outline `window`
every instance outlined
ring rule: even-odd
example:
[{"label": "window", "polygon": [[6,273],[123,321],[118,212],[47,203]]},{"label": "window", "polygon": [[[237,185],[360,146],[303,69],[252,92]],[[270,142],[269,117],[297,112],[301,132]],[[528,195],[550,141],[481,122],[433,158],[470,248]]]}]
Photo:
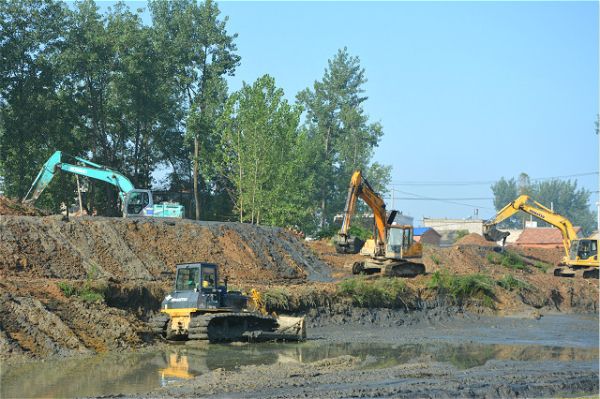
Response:
[{"label": "window", "polygon": [[181,291],[192,290],[197,288],[198,280],[198,268],[183,268],[178,270],[177,274],[176,283],[176,291]]},{"label": "window", "polygon": [[202,270],[202,288],[205,289],[214,289],[216,286],[216,271],[214,266],[209,266],[203,265]]},{"label": "window", "polygon": [[130,193],[127,199],[127,214],[140,214],[145,207],[149,205],[149,197],[148,192],[138,191],[140,192],[134,192]]}]

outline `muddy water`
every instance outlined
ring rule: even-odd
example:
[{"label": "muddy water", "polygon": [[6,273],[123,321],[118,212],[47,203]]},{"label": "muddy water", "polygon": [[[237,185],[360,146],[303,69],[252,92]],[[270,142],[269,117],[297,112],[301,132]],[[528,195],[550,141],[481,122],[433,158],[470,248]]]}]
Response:
[{"label": "muddy water", "polygon": [[460,370],[464,370],[483,365],[490,360],[570,362],[598,362],[598,348],[585,348],[530,345],[424,343],[418,344],[362,343],[336,343],[316,340],[300,344],[221,345],[199,346],[190,345],[166,347],[159,350],[137,353],[100,355],[91,357],[18,363],[4,362],[1,371],[0,397],[74,397],[145,393],[163,386],[178,384],[215,369],[233,370],[245,365],[274,365],[309,363],[325,359],[348,355],[359,358],[364,368],[371,369],[385,368],[403,364],[417,360],[446,363]]}]

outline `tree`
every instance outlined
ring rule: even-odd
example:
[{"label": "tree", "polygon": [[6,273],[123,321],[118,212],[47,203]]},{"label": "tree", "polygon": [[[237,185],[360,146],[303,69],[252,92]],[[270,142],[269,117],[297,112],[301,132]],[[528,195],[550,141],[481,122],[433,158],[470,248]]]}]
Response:
[{"label": "tree", "polygon": [[[494,205],[496,210],[500,210],[519,196],[519,192],[516,180],[512,178],[507,181],[503,176],[498,182],[494,183],[491,187],[494,197]],[[506,227],[513,228],[523,227],[517,214],[509,218],[503,223]]]},{"label": "tree", "polygon": [[200,177],[200,151],[203,144],[202,141],[212,134],[210,127],[213,122],[208,110],[215,107],[214,101],[218,101],[219,96],[213,96],[219,78],[227,74],[232,75],[239,64],[240,58],[235,52],[236,48],[234,41],[237,35],[229,35],[226,29],[227,17],[220,21],[218,5],[209,0],[200,4],[192,0],[185,0],[174,2],[154,0],[149,3],[154,27],[157,31],[158,44],[162,54],[170,63],[169,73],[173,76],[174,82],[178,86],[184,114],[187,121],[185,128],[187,137],[193,141],[192,163],[193,171],[193,189],[195,201],[195,218],[200,219],[199,181]]},{"label": "tree", "polygon": [[[62,145],[66,152],[77,146],[77,138],[70,139],[64,132],[70,129],[72,118],[64,99],[56,92],[61,83],[57,56],[64,46],[63,28],[66,24],[68,12],[63,4],[47,0],[29,0],[17,2],[0,2],[0,76],[0,122],[2,129],[0,136],[0,173],[4,176],[5,195],[23,198],[42,164],[53,150],[53,146]],[[60,200],[64,198],[68,188],[55,186],[46,194],[47,205],[57,208]]]},{"label": "tree", "polygon": [[312,212],[309,203],[313,177],[311,169],[306,167],[311,155],[305,150],[308,146],[308,137],[298,129],[299,119],[301,111],[299,107],[290,105],[284,98],[283,90],[276,87],[274,79],[266,74],[255,81],[252,85],[244,84],[241,90],[231,95],[226,104],[224,112],[218,122],[218,129],[223,132],[221,145],[224,149],[220,170],[223,176],[231,182],[231,194],[240,222],[245,221],[274,225],[301,225]]},{"label": "tree", "polygon": [[[555,212],[567,218],[576,226],[581,226],[584,234],[588,234],[595,228],[595,212],[591,211],[589,204],[591,194],[589,190],[578,188],[576,181],[555,179],[529,184],[518,189],[516,181],[512,178],[508,180],[502,178],[492,186],[495,208],[499,210],[516,199],[518,195],[528,195],[534,200],[549,208],[553,208]],[[503,223],[508,227],[517,228],[524,226],[521,218],[530,217],[520,212]],[[538,220],[538,225],[545,225],[542,220]],[[521,173],[521,177],[527,175]]]},{"label": "tree", "polygon": [[335,212],[339,212],[343,206],[347,185],[352,172],[356,169],[366,170],[372,156],[373,150],[377,145],[383,133],[381,125],[377,123],[369,123],[362,106],[367,99],[362,86],[366,83],[365,72],[361,67],[359,58],[351,56],[345,48],[339,50],[333,58],[328,61],[328,66],[321,81],[315,81],[312,88],[307,88],[298,94],[297,100],[306,110],[306,128],[310,138],[320,145],[315,155],[315,168],[318,177],[316,183],[319,188],[318,199],[320,206],[319,215],[322,228]]}]

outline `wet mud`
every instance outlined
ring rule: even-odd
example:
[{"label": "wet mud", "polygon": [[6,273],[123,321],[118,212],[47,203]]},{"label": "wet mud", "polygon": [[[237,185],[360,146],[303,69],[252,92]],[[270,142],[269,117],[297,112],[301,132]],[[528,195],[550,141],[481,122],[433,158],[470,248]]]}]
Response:
[{"label": "wet mud", "polygon": [[462,319],[416,323],[411,327],[380,328],[376,326],[358,326],[352,329],[335,326],[315,328],[309,340],[301,344],[283,343],[213,345],[195,343],[180,345],[158,345],[140,351],[40,361],[5,362],[1,376],[1,397],[38,397],[42,396],[73,397],[117,396],[134,397],[332,397],[521,397],[586,396],[598,394],[598,320],[596,316],[551,315],[538,320],[520,317],[504,318],[467,315]]}]

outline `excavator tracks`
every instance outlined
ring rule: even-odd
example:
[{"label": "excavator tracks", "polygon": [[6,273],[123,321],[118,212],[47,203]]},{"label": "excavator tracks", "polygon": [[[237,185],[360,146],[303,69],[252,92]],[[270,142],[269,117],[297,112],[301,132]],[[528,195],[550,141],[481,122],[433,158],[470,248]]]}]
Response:
[{"label": "excavator tracks", "polygon": [[228,312],[212,314],[208,313],[200,314],[193,314],[190,321],[187,335],[181,335],[173,334],[168,327],[168,316],[163,317],[157,316],[150,321],[151,328],[154,333],[172,341],[191,340],[196,340],[212,342],[220,342],[243,341],[256,334],[274,332],[278,327],[277,320],[273,316],[247,312],[233,313]]}]

